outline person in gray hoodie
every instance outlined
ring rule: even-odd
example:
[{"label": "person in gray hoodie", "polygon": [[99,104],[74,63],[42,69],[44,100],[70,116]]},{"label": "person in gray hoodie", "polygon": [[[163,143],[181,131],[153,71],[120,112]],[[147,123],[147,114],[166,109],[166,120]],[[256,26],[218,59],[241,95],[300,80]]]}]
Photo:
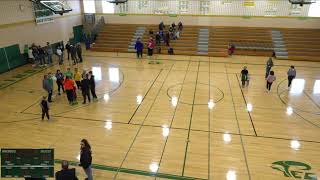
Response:
[{"label": "person in gray hoodie", "polygon": [[52,64],[52,60],[53,50],[49,42],[47,42],[47,48],[48,60],[48,64]]},{"label": "person in gray hoodie", "polygon": [[288,88],[290,88],[292,81],[296,76],[296,71],[294,66],[291,66],[288,71],[287,73],[288,77]]},{"label": "person in gray hoodie", "polygon": [[53,85],[54,84],[50,83],[49,77],[48,79],[48,75],[44,75],[44,78],[42,83],[43,85],[43,89],[47,91],[48,93],[48,102],[52,102],[52,98],[51,100],[52,96],[53,89]]},{"label": "person in gray hoodie", "polygon": [[274,64],[271,57],[270,57],[267,62],[266,65],[266,71],[265,78],[267,78],[271,70],[271,69],[274,65]]}]

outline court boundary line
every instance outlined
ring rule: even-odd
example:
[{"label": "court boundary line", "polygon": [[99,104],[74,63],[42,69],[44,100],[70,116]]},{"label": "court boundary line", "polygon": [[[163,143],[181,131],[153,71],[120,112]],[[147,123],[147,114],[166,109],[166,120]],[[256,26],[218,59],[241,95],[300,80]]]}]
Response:
[{"label": "court boundary line", "polygon": [[[132,142],[120,165],[118,170],[117,171],[117,172],[113,178],[113,180],[115,180],[119,172],[120,168],[122,168],[123,165],[130,151],[133,146],[136,139],[137,139],[138,135],[140,132],[143,126],[143,125],[147,118],[150,112],[154,105],[157,98],[160,93],[162,88],[163,88],[164,84],[172,69],[174,65],[173,63],[172,65],[166,76],[164,81],[163,81],[161,86],[158,91],[156,96],[153,101],[146,115],[135,136],[134,137]],[[161,69],[156,77],[153,82],[151,86],[153,86],[159,77],[160,75],[163,71],[163,69]]]},{"label": "court boundary line", "polygon": [[[222,96],[216,101],[213,102],[216,103],[216,104],[223,100],[225,95],[224,94],[224,93],[219,87],[213,86],[214,87],[217,89],[218,89]],[[173,99],[172,98],[169,93],[169,90],[174,87],[178,85],[182,85],[182,83],[176,83],[178,84],[171,85],[171,86],[167,88],[167,97],[168,95],[169,99]],[[205,105],[209,105],[207,104],[200,104],[202,103],[194,104],[188,103],[183,101],[179,101],[179,103],[189,105],[196,105],[200,106]],[[203,83],[199,83],[197,84],[208,85],[209,87],[209,91],[211,86],[208,84]],[[195,83],[193,82],[186,82],[189,83]],[[197,71],[192,71],[195,72]],[[201,72],[200,70],[199,72]],[[205,72],[207,72],[206,70]]]},{"label": "court boundary line", "polygon": [[[64,118],[68,118],[76,120],[88,121],[97,122],[105,122],[105,120],[101,119],[83,118],[79,117],[75,117],[56,115],[50,115],[53,117]],[[229,132],[229,134],[236,135],[246,136],[259,137],[276,139],[291,140],[293,139],[271,136],[257,135],[257,136],[250,134],[242,134]],[[216,131],[209,131],[198,129],[191,129],[191,131],[209,132],[214,133],[224,133],[226,132]],[[316,141],[299,139],[299,141],[315,143],[320,143],[320,141]],[[1,123],[5,124],[6,123],[10,124],[11,123],[17,123],[25,121],[23,120],[16,120],[18,121],[4,122],[0,122]],[[188,130],[188,129],[177,127],[171,127],[171,129],[182,130]],[[142,126],[154,127],[158,127],[161,128],[161,126],[155,125],[151,125],[147,124]],[[125,122],[117,122],[113,121],[113,123],[120,124],[128,124]],[[23,114],[40,115],[42,114],[28,113],[21,113]],[[130,123],[130,125],[142,125],[140,124],[134,123]],[[32,120],[36,120],[39,118],[36,118]],[[31,119],[27,121],[32,121]]]},{"label": "court boundary line", "polygon": [[[293,108],[293,113],[294,113],[298,116],[303,120],[306,122],[307,122],[312,125],[318,128],[320,128],[320,126],[305,118],[298,113],[296,109],[295,111]],[[285,107],[287,104],[283,99],[282,101],[282,98],[280,96],[279,89],[281,84],[285,81],[287,80],[285,79],[284,79],[278,84],[277,89],[277,91],[278,97]]]},{"label": "court boundary line", "polygon": [[[238,74],[235,74],[236,76],[239,87],[244,101],[246,106],[247,106],[247,101],[245,97],[241,86],[240,87],[240,83],[239,79]],[[248,110],[247,112],[249,116],[249,118],[251,122],[252,127],[254,131],[255,136],[257,136],[257,132],[255,126],[253,122],[253,119],[250,112]]]},{"label": "court boundary line", "polygon": [[[228,74],[227,77],[228,82],[229,86],[229,89],[232,101],[235,117],[237,123],[238,129],[239,134],[241,134],[241,130],[240,127],[237,113],[234,101],[234,97],[232,91],[230,80],[230,78]],[[246,152],[243,141],[242,136],[240,136],[240,140],[242,147],[242,149],[245,161],[246,166],[249,179],[250,180],[251,180],[251,176],[250,169],[249,169],[247,157]],[[226,66],[226,63],[225,65],[226,73],[228,70]]]},{"label": "court boundary line", "polygon": [[[210,134],[211,128],[211,111],[208,106],[208,132],[209,130],[208,135],[208,180],[210,180],[211,175],[210,171],[211,173],[211,132]],[[211,69],[211,65],[209,62],[208,71],[208,78],[209,90],[208,94],[209,98],[209,102],[211,99],[211,71],[210,73]],[[221,89],[222,95],[223,93],[223,98],[221,100],[224,98],[224,93]],[[213,164],[212,162],[212,166],[213,168]],[[214,84],[213,87],[215,87]],[[213,177],[212,179],[214,179]],[[209,104],[208,105],[209,107]],[[213,121],[213,118],[212,119]]]},{"label": "court boundary line", "polygon": [[318,107],[318,109],[320,109],[320,105],[317,103],[315,101],[312,97],[311,98],[309,94],[308,94],[304,91],[302,92],[312,101],[314,105]]},{"label": "court boundary line", "polygon": [[[190,118],[188,132],[187,141],[185,151],[184,161],[183,163],[182,176],[184,176],[185,167],[187,159],[188,149],[189,144],[190,140],[190,132],[192,131],[190,131],[192,123],[194,107],[194,105],[192,105],[191,108]],[[196,93],[198,83],[199,73],[200,66],[200,62],[198,62],[198,68],[195,84],[193,100],[193,104],[195,103]]]},{"label": "court boundary line", "polygon": [[[173,129],[172,126],[176,113],[178,106],[180,102],[179,100],[182,93],[183,88],[184,86],[184,82],[186,78],[189,71],[190,62],[189,61],[187,69],[185,71],[184,79],[183,79],[180,91],[178,97],[178,101],[177,105],[174,110],[173,115],[171,119],[170,126],[169,125],[169,130],[172,129]],[[167,143],[170,136],[168,136],[165,141],[163,149],[161,155],[159,162],[159,167],[157,171],[158,172],[161,166],[161,164],[164,153],[165,152]],[[168,91],[168,88],[167,89]]]},{"label": "court boundary line", "polygon": [[[136,114],[142,104],[146,98],[146,97],[149,93],[153,86],[155,82],[154,80],[153,83],[152,83],[143,97],[141,102],[136,108],[129,120],[127,124],[130,124],[133,118]],[[160,69],[160,71],[158,75],[161,74],[161,73],[163,69]]]},{"label": "court boundary line", "polygon": [[[310,114],[315,115],[320,115],[320,112],[313,112],[301,109],[299,107],[295,107],[294,109],[299,112]],[[280,99],[281,100],[282,100],[284,105],[288,105],[288,102],[284,101],[281,97],[282,94],[288,90],[283,90],[283,91],[279,93]]]},{"label": "court boundary line", "polygon": [[[232,135],[243,136],[254,137],[271,139],[286,140],[290,141],[294,139],[280,137],[268,136],[259,135],[257,136],[249,134],[242,134],[230,132],[228,133]],[[93,122],[105,122],[105,120],[93,119],[88,118],[72,117],[62,116],[56,115],[52,115],[52,117],[64,118],[68,118],[76,120],[90,121]],[[208,132],[218,134],[223,134],[226,132],[218,131],[209,131],[197,129],[191,129],[191,131],[206,132]],[[302,142],[316,143],[320,143],[320,141],[316,141],[300,139],[298,140]],[[157,128],[162,128],[162,126],[158,125],[144,125],[142,126]],[[23,120],[18,120],[20,121],[8,122],[0,122],[1,123],[5,124],[6,123],[10,124],[11,123],[17,123],[25,121]],[[171,129],[178,130],[188,130],[188,129],[177,127],[171,127]],[[114,121],[112,123],[118,124],[129,125],[125,122],[114,122]],[[132,123],[128,124],[131,125],[140,126],[141,124]],[[31,121],[39,119],[41,117],[37,118],[39,117],[32,119],[28,119],[28,121]],[[34,115],[42,115],[40,114],[32,114]],[[26,114],[30,114],[32,113],[23,113]]]},{"label": "court boundary line", "polygon": [[[206,180],[208,179],[196,178],[194,177],[180,176],[172,174],[162,173],[154,173],[143,170],[139,170],[126,168],[122,168],[111,166],[95,164],[92,164],[92,168],[94,169],[107,171],[116,172],[120,169],[119,172],[122,173],[137,175],[147,176],[148,177],[163,178],[177,180]],[[73,161],[68,161],[70,166],[71,165],[74,166],[78,166],[79,162]],[[60,163],[64,160],[56,159],[54,160],[55,164],[62,164]]]},{"label": "court boundary line", "polygon": [[[200,62],[216,63],[225,64],[239,64],[256,65],[260,65],[265,66],[265,63],[261,64],[247,63],[248,62],[243,63],[239,63],[227,62],[220,61],[210,62],[210,59],[206,60],[207,61],[202,60],[198,60],[198,61],[191,60],[191,56],[192,57],[194,56],[182,55],[180,56],[189,57],[189,60],[178,60],[163,58],[162,58],[158,60],[169,61],[183,61]],[[86,54],[88,55],[84,55],[82,56],[95,57],[101,57],[118,58],[131,59],[135,59],[134,57],[118,56],[110,56],[90,55]],[[289,60],[285,60],[277,59],[275,60],[284,61],[301,62],[312,62],[314,63],[318,61],[303,61]],[[295,65],[295,67],[312,68],[319,68],[320,70],[320,67],[308,66],[303,66]],[[280,67],[285,66],[283,67],[288,67],[291,65],[289,64],[287,65],[275,65],[273,66],[278,66]],[[211,57],[214,58],[221,58],[219,57]],[[227,57],[222,57],[227,59],[229,58]],[[257,56],[260,57],[266,57],[264,56]],[[125,54],[127,53],[123,53],[121,54]],[[241,57],[243,57],[242,55]],[[195,57],[196,59],[196,56]],[[267,60],[267,57],[266,58]]]}]

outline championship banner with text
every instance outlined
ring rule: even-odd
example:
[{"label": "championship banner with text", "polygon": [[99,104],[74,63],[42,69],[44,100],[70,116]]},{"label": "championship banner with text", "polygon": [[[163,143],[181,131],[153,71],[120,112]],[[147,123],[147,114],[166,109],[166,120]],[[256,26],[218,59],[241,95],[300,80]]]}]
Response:
[{"label": "championship banner with text", "polygon": [[37,3],[32,3],[33,5],[33,9],[35,16],[36,24],[42,24],[54,22],[54,13],[42,5]]}]

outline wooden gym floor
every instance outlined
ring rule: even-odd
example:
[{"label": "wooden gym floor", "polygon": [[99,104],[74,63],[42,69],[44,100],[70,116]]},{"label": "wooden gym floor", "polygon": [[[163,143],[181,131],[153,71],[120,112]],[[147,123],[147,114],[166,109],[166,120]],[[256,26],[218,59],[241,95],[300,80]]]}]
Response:
[{"label": "wooden gym floor", "polygon": [[[52,119],[48,121],[41,121],[39,102],[41,96],[46,94],[42,89],[42,80],[43,74],[61,69],[65,71],[68,66],[61,67],[57,65],[36,72],[0,90],[0,148],[55,148],[56,171],[60,169],[59,160],[70,160],[75,166],[79,152],[79,145],[82,138],[87,138],[93,147],[94,176],[97,180],[120,179],[124,180],[169,179],[266,180],[306,179],[320,177],[320,63],[310,62],[275,60],[274,70],[277,78],[270,93],[266,93],[264,76],[266,57],[256,57],[236,56],[228,58],[185,56],[169,56],[163,55],[155,57],[161,60],[161,64],[148,64],[147,59],[137,60],[134,54],[98,53],[86,52],[83,64],[78,65],[80,69],[93,69],[97,80],[97,92],[99,100],[85,105],[81,104],[82,98],[78,91],[79,105],[69,107],[65,95],[58,96],[56,91],[50,111]],[[296,93],[287,90],[286,73],[290,65],[296,65],[298,81],[293,84]],[[243,66],[247,66],[251,77],[249,88],[240,89],[239,74]],[[32,68],[28,65],[0,75],[0,83]],[[83,171],[77,166],[77,173],[80,178],[84,177]],[[252,111],[248,111],[247,104],[252,104]]]}]

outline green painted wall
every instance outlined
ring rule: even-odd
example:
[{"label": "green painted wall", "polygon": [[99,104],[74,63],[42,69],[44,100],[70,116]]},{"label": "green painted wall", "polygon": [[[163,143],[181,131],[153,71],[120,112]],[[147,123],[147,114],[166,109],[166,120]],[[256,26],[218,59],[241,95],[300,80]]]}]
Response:
[{"label": "green painted wall", "polygon": [[19,66],[26,64],[26,60],[20,52],[19,45],[17,44],[14,45],[2,48],[0,48],[0,73],[2,73]]},{"label": "green painted wall", "polygon": [[83,34],[83,25],[78,25],[80,26],[74,26],[73,29],[74,36],[73,40],[74,38],[74,43],[76,43],[83,42],[82,38]]}]

